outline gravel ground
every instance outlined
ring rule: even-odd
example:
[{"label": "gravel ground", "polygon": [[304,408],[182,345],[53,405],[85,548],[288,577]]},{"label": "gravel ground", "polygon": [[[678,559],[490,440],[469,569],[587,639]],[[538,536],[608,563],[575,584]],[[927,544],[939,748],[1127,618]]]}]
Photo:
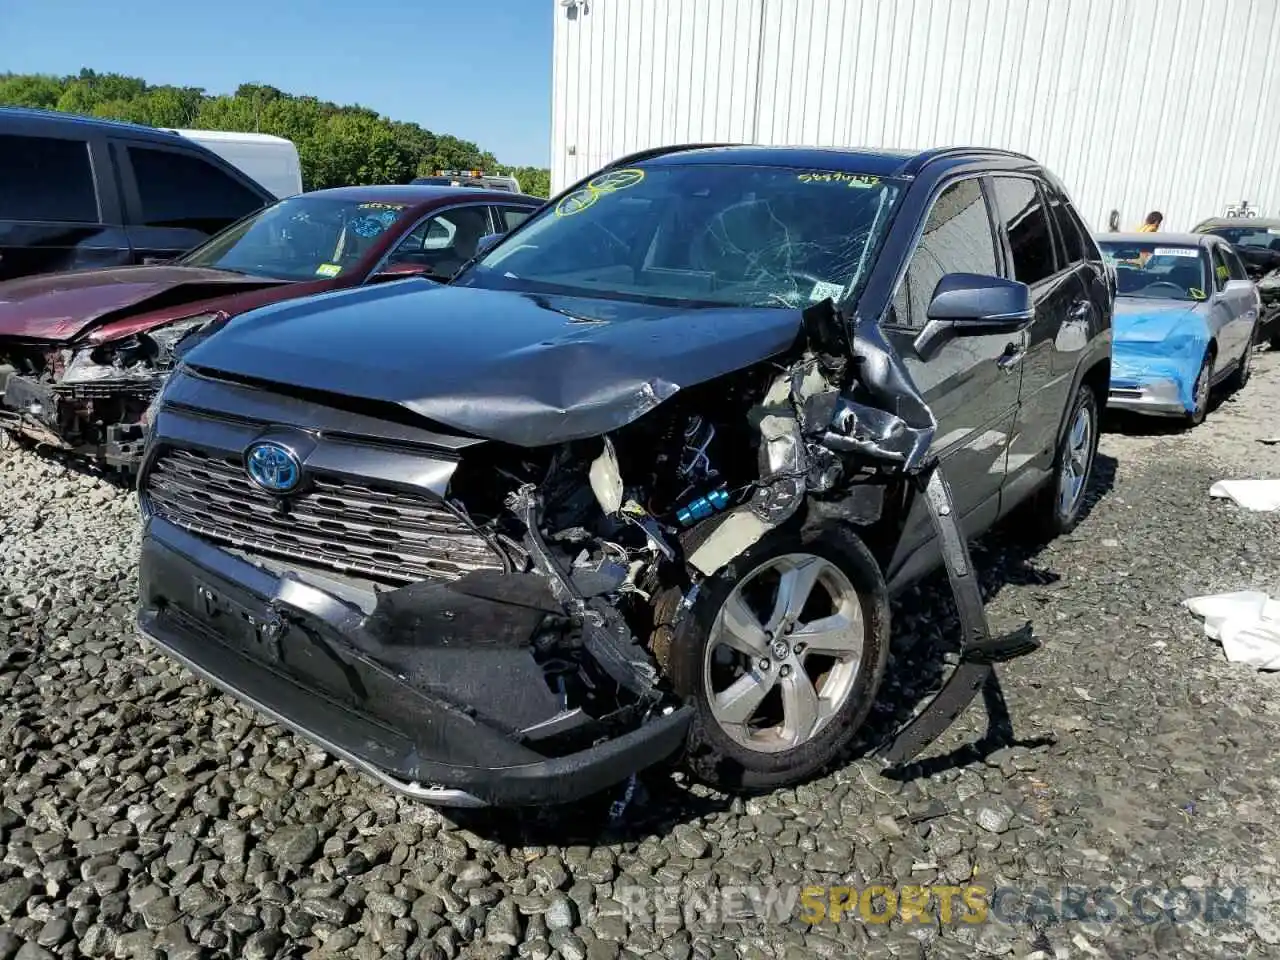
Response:
[{"label": "gravel ground", "polygon": [[[1275,744],[1280,731],[1279,680],[1227,662],[1179,602],[1196,593],[1252,587],[1280,596],[1280,514],[1254,515],[1206,496],[1213,479],[1280,475],[1280,447],[1257,442],[1280,432],[1280,354],[1261,353],[1251,385],[1189,435],[1122,424],[1103,438],[1093,510],[1074,535],[1034,552],[996,535],[978,551],[998,629],[1033,621],[1046,649],[1000,669],[1011,725],[987,737],[979,703],[903,777],[887,778],[867,759],[806,787],[745,801],[724,799],[663,772],[648,777],[617,824],[604,815],[610,798],[574,811],[452,816],[398,799],[301,740],[285,734],[139,645],[132,633],[136,507],[130,494],[25,451],[0,452],[0,866],[0,960],[58,957],[530,957],[534,958],[896,956],[1268,956],[1280,949],[1280,881]],[[1247,888],[1247,905],[1223,920],[1185,906],[1170,919],[1104,921],[1043,913],[1007,922],[862,923],[854,912],[837,923],[806,924],[800,906],[787,918],[726,919],[713,893],[737,885],[842,885],[982,883],[1030,898],[1034,888],[1110,888],[1126,903],[1140,887],[1204,902],[1208,888]],[[898,661],[907,661],[952,629],[946,591],[933,583],[896,605]],[[642,889],[685,890],[684,912],[647,921],[634,910]],[[887,694],[880,717],[911,708],[929,677]]]}]

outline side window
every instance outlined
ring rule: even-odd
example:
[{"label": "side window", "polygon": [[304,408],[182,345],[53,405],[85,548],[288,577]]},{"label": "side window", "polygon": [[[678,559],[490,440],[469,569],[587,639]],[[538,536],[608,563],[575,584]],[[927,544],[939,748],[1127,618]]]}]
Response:
[{"label": "side window", "polygon": [[1055,195],[1050,206],[1062,240],[1067,263],[1072,266],[1077,265],[1088,258],[1087,248],[1079,226],[1065,202],[1059,197]]},{"label": "side window", "polygon": [[0,219],[25,221],[98,223],[100,219],[96,192],[87,142],[81,140],[11,135],[0,135]]},{"label": "side window", "polygon": [[410,263],[426,266],[439,275],[450,276],[475,254],[480,239],[490,232],[489,214],[486,206],[470,206],[451,209],[428,218],[413,229],[397,246],[388,259],[388,264]]},{"label": "side window", "polygon": [[128,151],[141,203],[141,225],[156,227],[180,227],[212,232],[264,206],[264,199],[201,157],[181,152],[129,146]]},{"label": "side window", "polygon": [[1225,254],[1231,280],[1248,280],[1249,276],[1243,262],[1235,250],[1229,247],[1225,249]]},{"label": "side window", "polygon": [[1221,290],[1230,279],[1230,269],[1224,255],[1224,248],[1218,244],[1214,244],[1211,249],[1212,262],[1214,278],[1214,290]]},{"label": "side window", "polygon": [[1053,275],[1056,271],[1054,246],[1044,202],[1035,182],[1028,178],[996,177],[994,181],[997,206],[1008,234],[1013,259],[1014,279],[1029,284],[1035,284]]},{"label": "side window", "polygon": [[1096,243],[1088,226],[1079,213],[1070,202],[1064,201],[1063,208],[1065,215],[1074,225],[1082,247],[1082,259],[1094,261],[1103,261],[1102,254]]},{"label": "side window", "polygon": [[968,179],[949,186],[936,199],[893,302],[888,322],[895,325],[919,328],[926,324],[928,307],[939,281],[948,273],[970,273],[995,276],[998,272],[992,227],[979,179]]},{"label": "side window", "polygon": [[503,232],[512,230],[530,217],[534,211],[530,208],[507,206],[495,207],[498,216],[500,228]]}]

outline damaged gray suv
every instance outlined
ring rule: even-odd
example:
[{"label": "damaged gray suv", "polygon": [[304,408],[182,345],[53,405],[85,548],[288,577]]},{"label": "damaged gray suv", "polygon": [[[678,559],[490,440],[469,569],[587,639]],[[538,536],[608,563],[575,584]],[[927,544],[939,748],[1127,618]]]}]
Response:
[{"label": "damaged gray suv", "polygon": [[1016,508],[1047,536],[1071,530],[1083,512],[1108,383],[1113,289],[1100,254],[1058,180],[1025,156],[960,148],[912,154],[720,145],[664,148],[630,156],[569,189],[506,235],[485,240],[478,257],[449,284],[416,279],[263,307],[205,331],[152,405],[139,489],[144,518],[139,629],[158,646],[232,694],[403,792],[442,805],[518,805],[577,800],[673,757],[703,781],[736,793],[793,784],[832,767],[868,741],[863,728],[887,669],[890,596],[942,564],[955,591],[964,635],[960,667],[924,711],[882,745],[889,760],[912,757],[966,707],[997,662],[1036,648],[1026,633],[990,638],[964,542]]}]

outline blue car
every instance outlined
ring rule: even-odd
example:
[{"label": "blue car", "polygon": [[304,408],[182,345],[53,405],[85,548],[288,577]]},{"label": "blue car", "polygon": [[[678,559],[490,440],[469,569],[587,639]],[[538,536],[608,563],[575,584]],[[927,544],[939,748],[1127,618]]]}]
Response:
[{"label": "blue car", "polygon": [[1225,383],[1232,391],[1242,388],[1249,379],[1255,332],[1261,313],[1261,298],[1237,253],[1221,238],[1207,234],[1111,233],[1096,238],[1115,275],[1117,294],[1114,318],[1111,378],[1107,406],[1111,409],[1182,419],[1189,427],[1203,422],[1212,388]]}]

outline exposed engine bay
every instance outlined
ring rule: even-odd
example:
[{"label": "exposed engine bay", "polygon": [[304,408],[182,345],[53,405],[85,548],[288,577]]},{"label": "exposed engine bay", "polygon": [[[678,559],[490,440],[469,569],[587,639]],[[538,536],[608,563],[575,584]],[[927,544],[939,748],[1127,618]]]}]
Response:
[{"label": "exposed engine bay", "polygon": [[[452,504],[503,556],[506,570],[469,572],[448,585],[426,582],[378,591],[378,601],[359,626],[371,654],[395,669],[411,670],[414,648],[474,644],[475,622],[489,623],[483,643],[530,650],[551,695],[527,685],[502,692],[512,725],[553,723],[554,732],[538,730],[539,749],[561,755],[625,732],[679,704],[665,680],[674,630],[704,582],[773,530],[789,523],[847,523],[882,557],[896,545],[909,507],[920,495],[927,499],[957,600],[972,665],[956,672],[957,681],[885,751],[895,762],[908,759],[941,733],[970,702],[996,661],[1035,649],[1026,632],[1008,640],[989,639],[980,597],[943,477],[925,458],[934,430],[933,416],[874,327],[854,345],[845,340],[847,325],[828,301],[805,311],[803,340],[792,363],[764,362],[680,394],[610,434],[532,450],[493,442],[466,455],[451,480]],[[466,637],[450,627],[470,623]]]},{"label": "exposed engine bay", "polygon": [[143,420],[148,407],[174,366],[178,345],[208,325],[212,317],[207,314],[97,344],[90,340],[71,345],[0,338],[0,427],[32,441],[72,454],[101,460],[110,467],[126,467],[136,462],[143,446]]}]

